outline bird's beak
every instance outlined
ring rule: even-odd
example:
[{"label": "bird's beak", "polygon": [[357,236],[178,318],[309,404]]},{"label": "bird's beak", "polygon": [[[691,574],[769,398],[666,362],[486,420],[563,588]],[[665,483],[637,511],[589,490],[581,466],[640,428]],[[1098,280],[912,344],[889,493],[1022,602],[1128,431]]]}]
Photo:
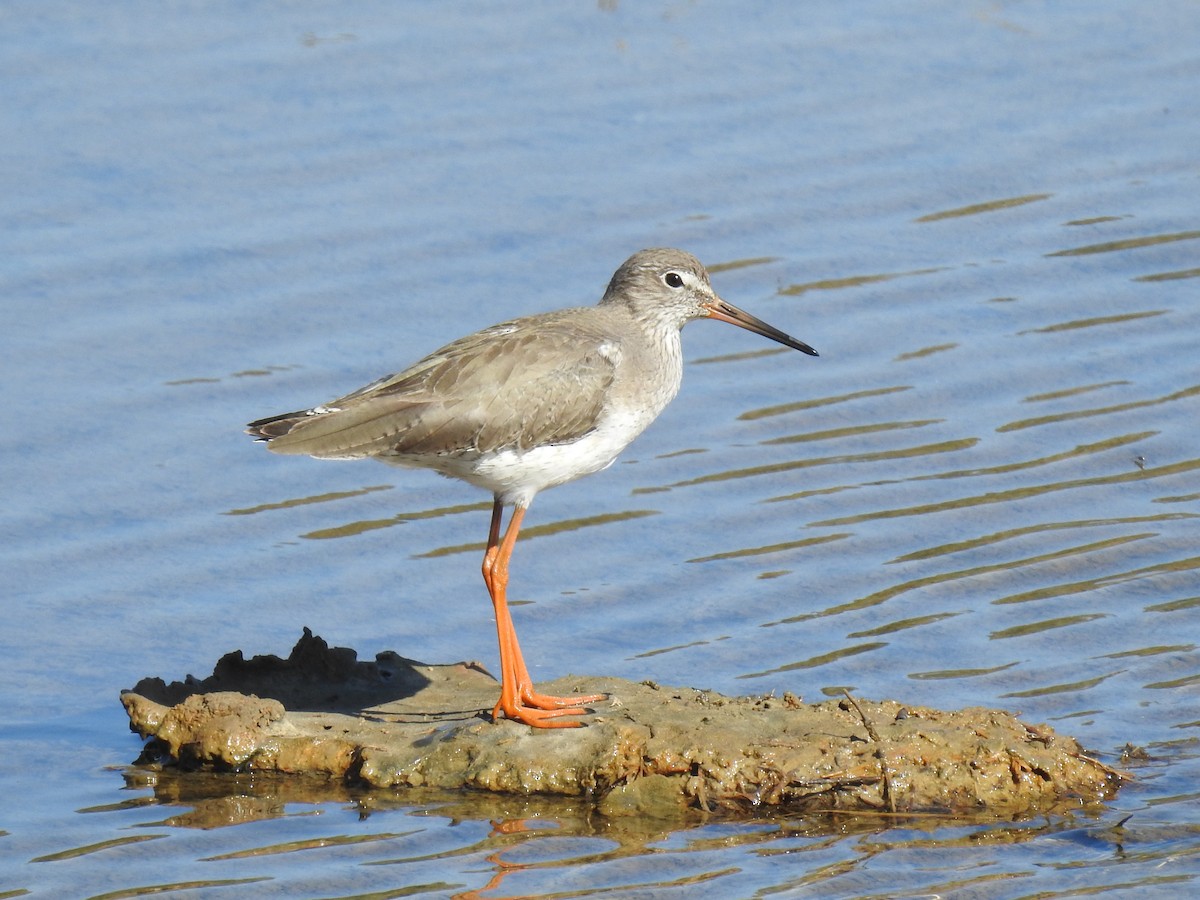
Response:
[{"label": "bird's beak", "polygon": [[785,333],[741,309],[713,295],[712,299],[705,302],[703,306],[709,317],[740,327],[807,354],[815,357],[819,355],[816,350],[805,343]]}]

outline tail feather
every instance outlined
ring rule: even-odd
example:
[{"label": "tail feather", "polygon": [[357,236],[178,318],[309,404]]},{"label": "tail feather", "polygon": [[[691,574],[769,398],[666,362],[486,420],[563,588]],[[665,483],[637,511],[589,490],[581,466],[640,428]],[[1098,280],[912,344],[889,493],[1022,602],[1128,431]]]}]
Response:
[{"label": "tail feather", "polygon": [[288,434],[298,424],[313,415],[313,410],[301,410],[272,416],[249,423],[246,427],[246,433],[261,441],[268,441]]}]

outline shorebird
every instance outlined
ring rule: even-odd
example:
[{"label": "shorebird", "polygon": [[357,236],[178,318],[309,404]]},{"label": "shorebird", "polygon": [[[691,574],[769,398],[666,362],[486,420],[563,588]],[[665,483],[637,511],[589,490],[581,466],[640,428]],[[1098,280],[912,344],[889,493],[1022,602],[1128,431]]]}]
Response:
[{"label": "shorebird", "polygon": [[[605,469],[661,413],[680,388],[682,373],[681,328],[693,319],[709,318],[735,325],[812,356],[819,354],[811,347],[718,297],[702,264],[691,254],[675,249],[647,249],[634,254],[617,269],[598,305],[520,317],[456,340],[399,373],[385,377],[328,404],[253,421],[246,430],[278,453],[333,459],[374,458],[397,466],[427,468],[492,492],[494,500],[482,572],[495,612],[501,671],[501,695],[491,713],[537,727],[578,727],[582,722],[562,718],[586,714],[586,705],[606,699],[603,695],[559,697],[537,693],[522,656],[506,600],[510,558],[526,511],[538,491]],[[514,509],[501,539],[504,507]]]}]

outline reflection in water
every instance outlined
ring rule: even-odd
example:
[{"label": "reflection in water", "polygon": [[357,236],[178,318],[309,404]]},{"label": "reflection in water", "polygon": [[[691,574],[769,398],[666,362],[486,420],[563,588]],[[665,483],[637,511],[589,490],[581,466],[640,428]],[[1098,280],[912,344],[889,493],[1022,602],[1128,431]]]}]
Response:
[{"label": "reflection in water", "polygon": [[997,426],[996,431],[1001,433],[1048,424],[1060,423],[1077,419],[1111,415],[1122,412],[1151,407],[1199,396],[1200,396],[1200,385],[1181,390],[1162,397],[1139,401],[1132,401],[1105,407],[1080,410],[1021,420]]},{"label": "reflection in water", "polygon": [[[687,822],[668,822],[637,815],[611,818],[598,815],[584,798],[537,798],[411,790],[401,795],[355,789],[339,783],[231,773],[223,775],[134,767],[124,770],[127,789],[139,795],[132,803],[82,811],[94,815],[109,815],[153,832],[121,839],[107,852],[136,852],[147,876],[139,888],[123,883],[122,897],[258,883],[278,895],[365,897],[428,896],[471,898],[594,896],[598,889],[624,896],[696,890],[721,896],[751,896],[762,886],[774,893],[839,884],[879,856],[901,852],[929,854],[928,865],[893,869],[896,888],[909,879],[929,890],[1021,877],[1022,853],[994,852],[986,877],[964,876],[960,864],[973,858],[982,839],[998,851],[1054,835],[1093,848],[1109,839],[1100,808],[1063,808],[1058,815],[1014,822],[975,821],[963,816],[828,813],[803,816],[774,815],[736,820],[696,811]],[[58,866],[89,851],[81,847],[47,857],[47,865]],[[755,860],[778,862],[761,875],[745,880]],[[178,839],[180,830],[208,834],[204,839]],[[276,823],[267,831],[253,826],[265,821]]]},{"label": "reflection in water", "polygon": [[[593,515],[537,525],[523,528],[518,540],[525,540],[550,535],[576,531],[586,528],[633,520],[659,514],[658,510],[628,510],[621,512]],[[483,552],[486,545],[481,542],[439,548],[417,555],[421,558],[432,558],[467,552]]]},{"label": "reflection in water", "polygon": [[[676,488],[775,474],[820,466],[875,462],[957,452],[971,448],[978,443],[978,438],[966,438],[875,452],[844,454],[826,457],[802,459],[709,473],[701,476],[673,483],[667,487]],[[639,489],[645,491],[655,489]]]},{"label": "reflection in water", "polygon": [[997,630],[989,632],[989,638],[995,640],[1022,637],[1050,630],[1082,624],[1109,617],[1107,613],[1092,613],[1058,617]]},{"label": "reflection in water", "polygon": [[1041,402],[1055,400],[1116,386],[1123,386],[1131,383],[1126,380],[1113,380],[1094,384],[1090,384],[1027,396],[1024,402]]},{"label": "reflection in water", "polygon": [[914,220],[919,223],[925,223],[986,213],[1009,209],[1050,198],[1052,194],[1040,193],[984,202],[939,212],[924,215]]},{"label": "reflection in water", "polygon": [[1043,697],[1057,694],[1082,692],[1087,691],[1118,675],[1123,674],[1125,670],[1119,669],[1094,677],[1066,683],[1043,685],[1024,690],[1006,692],[1000,696],[1007,698],[1024,698]]},{"label": "reflection in water", "polygon": [[797,296],[813,290],[836,290],[861,287],[887,282],[899,278],[930,275],[944,271],[943,266],[899,272],[852,276],[821,280],[812,282],[795,284],[782,288],[777,292],[783,296]]},{"label": "reflection in water", "polygon": [[318,503],[322,503],[359,497],[370,493],[392,489],[391,484],[365,487],[354,491],[329,492],[301,498],[297,498],[276,502],[260,504],[253,507],[227,510],[226,515],[250,515],[268,511],[287,509]]},{"label": "reflection in water", "polygon": [[1109,519],[1094,519],[1059,522],[1048,522],[1014,528],[923,549],[894,558],[891,563],[906,562],[966,551],[1023,537],[1034,534],[1122,524],[1137,524],[1172,521],[1183,519],[1200,518],[1200,515],[1181,513],[1134,517],[1117,517]]},{"label": "reflection in water", "polygon": [[1182,232],[1125,239],[1083,246],[1055,252],[1047,253],[1047,257],[1081,256],[1143,248],[1181,241],[1200,239],[1200,231],[1195,230]]},{"label": "reflection in water", "polygon": [[933,624],[939,621],[961,615],[961,612],[943,612],[908,618],[886,623],[871,629],[852,632],[846,636],[854,638],[886,635],[909,629]]},{"label": "reflection in water", "polygon": [[1103,452],[1142,441],[1154,436],[1156,432],[1147,431],[1126,435],[1121,435],[1091,443],[1078,445],[1068,450],[1030,459],[1020,459],[1001,464],[944,472],[938,472],[914,476],[908,481],[916,481],[940,479],[951,479],[1008,473],[1034,468]]},{"label": "reflection in water", "polygon": [[787,663],[761,671],[742,674],[736,677],[740,679],[753,679],[781,673],[815,668],[851,657],[881,649],[888,646],[888,642],[869,642],[863,644],[843,646],[836,650],[817,655],[804,660]]},{"label": "reflection in water", "polygon": [[308,532],[300,536],[308,539],[317,540],[350,537],[370,531],[391,527],[413,521],[437,518],[465,513],[490,511],[491,503],[485,501],[426,510],[399,513],[386,519],[354,521],[337,526]]},{"label": "reflection in water", "polygon": [[759,547],[754,547],[722,552],[690,559],[686,562],[693,563],[709,562],[717,560],[734,559],[775,553],[809,547],[840,540],[851,537],[850,533],[836,533],[818,537],[814,537],[785,542]]},{"label": "reflection in water", "polygon": [[983,676],[995,674],[1018,666],[1019,662],[1014,661],[1008,663],[985,668],[964,668],[937,670],[909,673],[907,677],[916,680],[934,680],[947,679],[956,680]]},{"label": "reflection in water", "polygon": [[[1032,590],[1009,595],[991,601],[998,605],[1030,602],[1092,592],[1104,588],[1161,574],[1192,572],[1200,567],[1200,556],[1168,560],[1139,568],[1069,583],[1045,585]],[[1157,532],[1129,537],[1130,540],[1157,536]],[[1180,549],[1193,550],[1194,545],[1189,542]]]},{"label": "reflection in water", "polygon": [[841,604],[822,610],[799,614],[763,624],[768,626],[792,624],[878,606],[908,592],[924,588],[1027,567],[1080,555],[1092,554],[1131,542],[1153,537],[1155,533],[1142,533],[1103,540],[1027,557],[946,572],[942,572],[896,584],[850,602]]},{"label": "reflection in water", "polygon": [[[467,513],[479,513],[491,511],[492,503],[485,501],[416,511],[404,512],[382,519],[354,521],[305,533],[299,537],[312,540],[322,540],[352,537],[372,531],[416,521],[440,518]],[[518,540],[524,540],[632,520],[658,514],[658,510],[628,510],[620,512],[577,518],[523,528]],[[361,496],[372,492],[391,489],[391,485],[365,487],[356,491],[337,492],[259,505],[251,508],[230,510],[227,515],[245,515]],[[468,552],[483,552],[486,544],[479,542],[438,548],[421,554],[416,554],[417,558],[433,558]]]},{"label": "reflection in water", "polygon": [[54,862],[82,857],[94,853],[128,846],[147,841],[156,840],[166,837],[165,833],[152,835],[133,835],[103,841],[88,845],[73,848],[32,858],[29,862]]},{"label": "reflection in water", "polygon": [[960,345],[956,343],[946,343],[929,346],[900,354],[894,358],[894,361],[900,362],[924,358],[942,352],[948,351],[956,348]]},{"label": "reflection in water", "polygon": [[868,389],[838,395],[791,402],[766,407],[741,413],[738,417],[739,421],[749,421],[834,405],[867,398],[884,396],[912,390],[912,386],[900,385]]},{"label": "reflection in water", "polygon": [[1141,276],[1132,279],[1132,281],[1146,283],[1163,282],[1200,277],[1200,268],[1192,268],[1183,270],[1173,271]]},{"label": "reflection in water", "polygon": [[811,523],[818,526],[840,526],[882,519],[922,515],[949,510],[1024,500],[1050,493],[1089,487],[1109,486],[1187,473],[1200,469],[1200,458],[1154,468],[1147,468],[1114,475],[1075,479],[1060,482],[1026,486],[1005,491],[997,491],[936,502],[828,519]]},{"label": "reflection in water", "polygon": [[756,257],[720,263],[707,264],[706,267],[710,274],[726,272],[750,267],[770,264],[778,261],[778,257]]},{"label": "reflection in water", "polygon": [[849,437],[857,437],[875,433],[923,427],[943,423],[945,419],[926,419],[921,420],[874,423],[867,423],[833,429],[829,429],[788,435],[767,439],[760,442],[764,446],[792,443],[802,443],[825,440],[834,440]]},{"label": "reflection in water", "polygon": [[1022,335],[1027,334],[1044,334],[1118,324],[1123,324],[1140,319],[1154,317],[1170,313],[1168,309],[1143,311],[1078,319],[1030,329],[1017,333]]}]

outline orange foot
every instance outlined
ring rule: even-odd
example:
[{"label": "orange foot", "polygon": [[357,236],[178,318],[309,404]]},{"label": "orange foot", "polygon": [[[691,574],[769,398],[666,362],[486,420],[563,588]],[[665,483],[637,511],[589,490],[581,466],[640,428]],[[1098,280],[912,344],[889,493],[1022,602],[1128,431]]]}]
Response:
[{"label": "orange foot", "polygon": [[530,685],[522,685],[519,690],[519,697],[524,704],[542,710],[555,710],[590,704],[607,700],[608,696],[604,694],[588,695],[575,695],[568,697],[563,697],[536,693]]},{"label": "orange foot", "polygon": [[571,697],[559,697],[535,693],[530,685],[522,685],[514,697],[502,690],[501,696],[492,713],[494,722],[503,714],[507,718],[521,722],[532,727],[553,728],[581,727],[584,723],[576,721],[557,721],[560,717],[585,715],[589,710],[577,704],[589,704],[607,699],[606,695],[578,695]]}]

